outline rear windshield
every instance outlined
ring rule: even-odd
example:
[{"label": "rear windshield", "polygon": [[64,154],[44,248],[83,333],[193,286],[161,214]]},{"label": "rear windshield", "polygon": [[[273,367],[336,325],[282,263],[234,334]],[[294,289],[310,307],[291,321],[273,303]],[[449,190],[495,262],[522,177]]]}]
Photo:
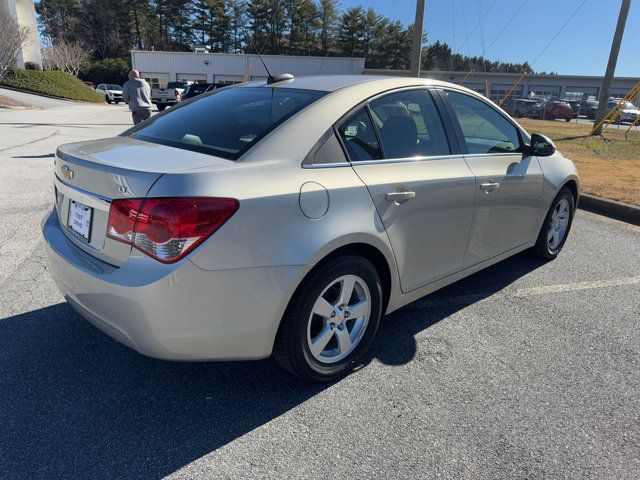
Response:
[{"label": "rear windshield", "polygon": [[127,136],[141,140],[214,155],[233,160],[237,159],[254,144],[282,122],[323,96],[327,92],[281,88],[245,87],[224,89],[205,94],[172,109],[165,114],[157,116],[128,132]]},{"label": "rear windshield", "polygon": [[188,88],[188,92],[198,94],[203,93],[208,89],[210,85],[208,84],[193,84]]},{"label": "rear windshield", "polygon": [[188,84],[184,82],[169,82],[167,86],[167,88],[184,88],[188,86]]}]

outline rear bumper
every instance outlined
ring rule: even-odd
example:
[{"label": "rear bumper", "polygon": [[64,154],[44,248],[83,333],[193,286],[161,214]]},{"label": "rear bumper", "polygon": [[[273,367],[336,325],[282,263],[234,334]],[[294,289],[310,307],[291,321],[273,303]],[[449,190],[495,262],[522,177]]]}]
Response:
[{"label": "rear bumper", "polygon": [[144,256],[133,256],[119,268],[100,261],[81,250],[68,240],[62,232],[54,210],[43,222],[44,244],[49,271],[61,292],[70,305],[91,323],[115,339],[145,355],[170,360],[233,360],[266,358],[270,355],[280,319],[288,300],[286,292],[291,291],[301,267],[286,266],[212,271],[202,270],[186,259],[171,265],[162,264]]},{"label": "rear bumper", "polygon": [[175,99],[152,99],[152,103],[157,104],[155,105],[162,104],[167,105],[180,103],[179,102],[179,101]]}]

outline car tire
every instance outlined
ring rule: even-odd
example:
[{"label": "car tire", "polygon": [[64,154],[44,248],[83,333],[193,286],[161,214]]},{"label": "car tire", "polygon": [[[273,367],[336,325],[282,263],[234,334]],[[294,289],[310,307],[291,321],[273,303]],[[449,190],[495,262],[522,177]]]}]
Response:
[{"label": "car tire", "polygon": [[166,106],[167,105],[157,105],[157,110],[161,112],[165,110]]},{"label": "car tire", "polygon": [[571,118],[566,118],[565,121],[567,122],[569,122],[573,119]]},{"label": "car tire", "polygon": [[283,316],[274,345],[273,356],[277,363],[290,373],[303,380],[317,383],[337,380],[359,366],[376,333],[382,313],[382,284],[377,270],[371,262],[357,254],[341,254],[317,265],[305,278],[294,294]]},{"label": "car tire", "polygon": [[573,194],[569,188],[563,187],[554,199],[545,219],[538,236],[535,246],[531,249],[531,253],[540,258],[551,260],[555,259],[563,248],[570,231],[575,211],[575,200]]},{"label": "car tire", "polygon": [[111,104],[112,102],[108,95],[105,95],[105,99],[108,104]]},{"label": "car tire", "polygon": [[115,104],[119,104],[121,102],[119,100],[115,100]]}]

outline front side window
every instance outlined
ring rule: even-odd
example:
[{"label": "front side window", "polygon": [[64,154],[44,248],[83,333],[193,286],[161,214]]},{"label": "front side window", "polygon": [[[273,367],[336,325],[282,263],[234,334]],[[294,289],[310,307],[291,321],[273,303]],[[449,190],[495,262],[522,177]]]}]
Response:
[{"label": "front side window", "polygon": [[374,101],[370,105],[372,116],[380,134],[385,157],[389,159],[422,156],[448,155],[451,153],[444,128],[434,102],[428,91],[424,90],[408,90],[387,95]]},{"label": "front side window", "polygon": [[517,129],[507,118],[484,102],[466,94],[450,91],[445,91],[445,95],[461,128],[467,148],[469,154],[513,153],[521,151],[521,144]]},{"label": "front side window", "polygon": [[344,144],[351,161],[361,161],[382,159],[382,154],[374,128],[366,108],[363,107],[350,116],[337,127],[338,133]]},{"label": "front side window", "polygon": [[142,125],[129,131],[126,135],[136,139],[214,155],[233,160],[238,158],[260,139],[284,121],[323,96],[326,92],[283,88],[245,87],[223,89],[207,94],[173,108],[167,114],[153,117]]}]

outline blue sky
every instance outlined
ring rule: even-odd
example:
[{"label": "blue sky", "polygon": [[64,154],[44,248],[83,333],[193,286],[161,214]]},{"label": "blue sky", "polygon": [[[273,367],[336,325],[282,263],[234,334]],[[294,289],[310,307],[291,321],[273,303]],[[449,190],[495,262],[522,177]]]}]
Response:
[{"label": "blue sky", "polygon": [[[462,45],[465,39],[465,21],[469,35],[487,9],[491,8],[481,25],[484,32],[484,42],[488,58],[511,62],[533,61],[583,0],[426,0],[426,6],[424,27],[430,42],[441,40],[452,46],[461,54],[482,55],[482,38],[480,25],[471,36],[467,45]],[[586,0],[586,2],[534,66],[537,71],[554,71],[561,74],[596,75],[604,74],[621,2],[621,0]],[[640,77],[640,4],[632,2],[616,70],[616,76]],[[342,8],[360,5],[365,8],[372,7],[379,13],[407,24],[413,23],[415,12],[415,0],[340,0]],[[520,9],[518,14],[493,45],[489,48],[509,20]]]}]

